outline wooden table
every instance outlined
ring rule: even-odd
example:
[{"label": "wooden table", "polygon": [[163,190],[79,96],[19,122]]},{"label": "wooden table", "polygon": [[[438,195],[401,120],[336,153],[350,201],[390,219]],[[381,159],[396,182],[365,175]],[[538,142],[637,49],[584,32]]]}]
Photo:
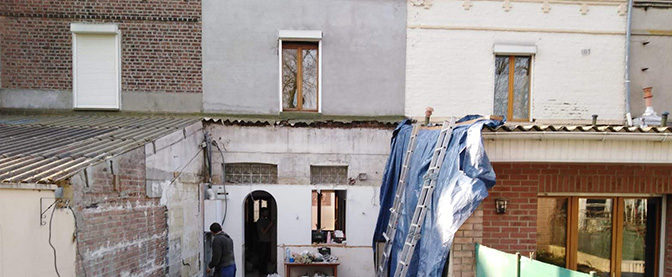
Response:
[{"label": "wooden table", "polygon": [[334,277],[337,277],[337,268],[340,263],[330,263],[320,262],[304,264],[300,263],[293,263],[285,262],[285,276],[287,277],[291,277],[290,273],[292,268],[313,267],[328,268],[332,269]]}]

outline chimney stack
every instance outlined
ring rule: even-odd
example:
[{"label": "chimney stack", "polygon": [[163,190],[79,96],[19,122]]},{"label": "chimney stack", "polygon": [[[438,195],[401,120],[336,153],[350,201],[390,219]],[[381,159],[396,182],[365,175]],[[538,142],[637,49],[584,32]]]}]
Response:
[{"label": "chimney stack", "polygon": [[654,110],[652,104],[653,104],[653,100],[652,87],[647,87],[643,89],[643,97],[645,101],[646,108],[644,112],[640,117],[635,120],[635,125],[646,126],[659,126],[662,122],[662,118]]},{"label": "chimney stack", "polygon": [[431,116],[434,110],[432,107],[427,107],[425,113],[425,126],[427,126],[429,125]]}]

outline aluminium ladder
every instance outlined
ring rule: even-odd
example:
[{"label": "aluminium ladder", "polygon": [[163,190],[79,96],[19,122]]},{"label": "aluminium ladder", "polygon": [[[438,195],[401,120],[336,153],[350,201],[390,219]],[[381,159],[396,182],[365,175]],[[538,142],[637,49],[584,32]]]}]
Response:
[{"label": "aluminium ladder", "polygon": [[396,188],[395,196],[392,207],[390,209],[390,216],[387,227],[382,235],[385,240],[383,255],[383,259],[378,267],[377,274],[378,277],[385,277],[387,272],[387,266],[390,256],[393,241],[395,237],[396,233],[399,216],[399,213],[404,193],[406,180],[411,157],[415,147],[415,142],[419,129],[419,124],[412,125],[413,126],[410,138],[404,158],[400,175]]},{"label": "aluminium ladder", "polygon": [[439,172],[444,160],[447,147],[451,137],[453,128],[455,125],[455,120],[451,118],[450,122],[444,122],[438,138],[435,147],[429,167],[424,179],[423,186],[418,198],[418,202],[412,218],[403,248],[398,257],[398,261],[394,276],[397,277],[406,277],[409,265],[413,256],[416,244],[420,238],[422,226],[426,215],[427,209],[431,204],[433,194]]}]

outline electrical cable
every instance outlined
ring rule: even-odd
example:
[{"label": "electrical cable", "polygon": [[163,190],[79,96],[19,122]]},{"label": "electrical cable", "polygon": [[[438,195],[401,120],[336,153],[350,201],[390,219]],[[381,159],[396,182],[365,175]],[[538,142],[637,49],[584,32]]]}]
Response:
[{"label": "electrical cable", "polygon": [[224,225],[228,210],[228,201],[226,198],[227,194],[226,189],[225,168],[225,164],[223,152],[219,145],[213,140],[211,143],[217,148],[219,152],[221,157],[222,177],[221,179],[225,197],[225,206],[223,218],[221,224],[222,225]]},{"label": "electrical cable", "polygon": [[[53,255],[54,267],[56,274],[59,277],[61,276],[57,265],[57,253],[56,249],[52,243],[51,239],[52,237],[52,228],[53,216],[56,209],[56,207],[53,207],[50,217],[49,224],[48,242],[53,251]],[[55,200],[52,206],[57,202],[60,200]]]},{"label": "electrical cable", "polygon": [[168,185],[169,186],[173,184],[181,175],[186,168],[203,150],[204,149],[199,149],[199,150],[178,172],[178,173],[171,181]]},{"label": "electrical cable", "polygon": [[212,182],[212,150],[211,145],[209,142],[211,141],[210,134],[206,131],[204,135],[205,136],[207,153],[206,154],[206,158],[208,173],[208,183],[211,184]]},{"label": "electrical cable", "polygon": [[80,242],[79,241],[79,235],[78,237],[79,230],[78,226],[77,217],[74,211],[70,205],[68,203],[67,208],[72,212],[75,224],[75,235],[74,233],[75,240],[77,244],[77,250],[76,248],[78,258],[79,258],[82,270],[84,274],[84,277],[87,277],[87,273],[86,268],[84,264],[84,260],[79,249]]}]

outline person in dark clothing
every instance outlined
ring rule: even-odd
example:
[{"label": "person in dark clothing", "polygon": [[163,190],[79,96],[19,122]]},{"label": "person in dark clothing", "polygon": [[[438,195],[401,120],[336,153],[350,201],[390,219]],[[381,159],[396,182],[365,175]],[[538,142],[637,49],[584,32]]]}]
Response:
[{"label": "person in dark clothing", "polygon": [[271,253],[272,249],[271,245],[272,241],[272,233],[273,223],[269,217],[270,213],[268,208],[261,208],[261,217],[257,220],[256,225],[260,256],[258,267],[260,271],[264,276],[269,273],[268,268],[271,263]]},{"label": "person in dark clothing", "polygon": [[222,231],[221,225],[217,223],[213,223],[210,227],[210,230],[213,236],[212,243],[212,257],[210,262],[208,265],[207,273],[214,271],[214,276],[219,277],[235,277],[236,269],[234,255],[233,242],[229,235]]}]

